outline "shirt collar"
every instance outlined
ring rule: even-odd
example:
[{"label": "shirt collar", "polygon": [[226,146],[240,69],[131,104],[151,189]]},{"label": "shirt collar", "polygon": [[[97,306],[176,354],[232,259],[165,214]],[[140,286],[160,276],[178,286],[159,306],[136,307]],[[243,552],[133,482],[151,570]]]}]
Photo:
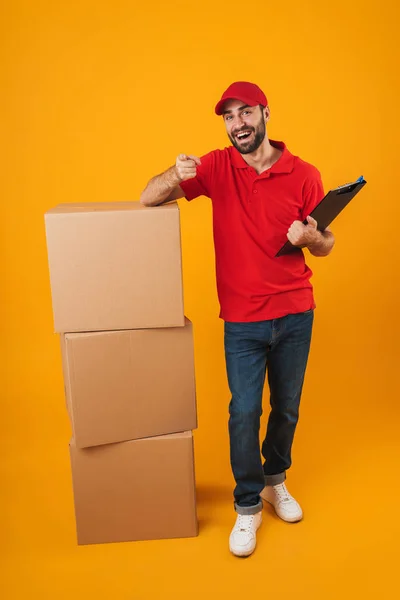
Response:
[{"label": "shirt collar", "polygon": [[[283,142],[279,141],[270,140],[270,144],[276,148],[277,148],[283,151],[280,157],[272,166],[268,171],[270,173],[292,173],[294,166],[294,155],[290,153],[286,146]],[[229,149],[231,162],[234,167],[239,168],[252,168],[244,159],[238,150],[234,146],[230,146]],[[259,175],[261,176],[266,172],[265,171]]]}]

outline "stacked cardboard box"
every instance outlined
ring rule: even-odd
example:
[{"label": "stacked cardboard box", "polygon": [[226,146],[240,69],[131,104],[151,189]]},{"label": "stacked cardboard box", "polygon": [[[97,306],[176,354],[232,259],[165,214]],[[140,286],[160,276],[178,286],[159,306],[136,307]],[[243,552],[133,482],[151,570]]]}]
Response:
[{"label": "stacked cardboard box", "polygon": [[138,202],[61,204],[46,213],[45,220],[55,330],[60,336],[66,402],[73,433],[70,450],[78,543],[83,544],[197,535],[192,429],[197,427],[192,323],[184,316],[183,302],[179,210],[176,203],[154,208],[145,208]]}]

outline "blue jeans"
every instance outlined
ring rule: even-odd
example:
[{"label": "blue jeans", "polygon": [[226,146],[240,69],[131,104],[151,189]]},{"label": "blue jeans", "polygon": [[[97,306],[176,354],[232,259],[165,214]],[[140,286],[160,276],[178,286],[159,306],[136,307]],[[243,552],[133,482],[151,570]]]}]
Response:
[{"label": "blue jeans", "polygon": [[[293,314],[278,319],[254,322],[224,322],[225,355],[228,381],[232,397],[229,406],[229,424],[231,465],[236,484],[234,492],[235,510],[241,514],[254,514],[263,508],[260,493],[265,485],[275,485],[284,481],[286,477],[286,470],[291,466],[291,450],[299,413],[299,406],[311,340],[314,312],[311,310],[303,313]],[[271,407],[266,436],[260,451],[259,433],[263,391],[267,368]]]}]

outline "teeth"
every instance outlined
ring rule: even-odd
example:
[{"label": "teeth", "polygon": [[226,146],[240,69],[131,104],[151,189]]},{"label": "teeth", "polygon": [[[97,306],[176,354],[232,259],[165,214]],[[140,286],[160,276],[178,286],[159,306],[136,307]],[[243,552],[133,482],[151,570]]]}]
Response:
[{"label": "teeth", "polygon": [[242,132],[238,134],[237,135],[238,138],[241,138],[245,136],[246,135],[252,133],[249,131],[245,131],[247,132]]}]

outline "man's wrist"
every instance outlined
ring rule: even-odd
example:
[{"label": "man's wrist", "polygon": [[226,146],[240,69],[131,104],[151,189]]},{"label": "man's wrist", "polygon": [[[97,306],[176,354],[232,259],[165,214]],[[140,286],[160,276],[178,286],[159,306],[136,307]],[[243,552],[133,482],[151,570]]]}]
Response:
[{"label": "man's wrist", "polygon": [[307,247],[310,251],[313,248],[318,247],[323,241],[323,234],[321,231],[317,230],[316,231],[314,239],[307,243]]},{"label": "man's wrist", "polygon": [[171,167],[171,184],[172,182],[175,186],[175,187],[181,184],[183,180],[179,175],[176,165],[172,166],[174,167]]}]

